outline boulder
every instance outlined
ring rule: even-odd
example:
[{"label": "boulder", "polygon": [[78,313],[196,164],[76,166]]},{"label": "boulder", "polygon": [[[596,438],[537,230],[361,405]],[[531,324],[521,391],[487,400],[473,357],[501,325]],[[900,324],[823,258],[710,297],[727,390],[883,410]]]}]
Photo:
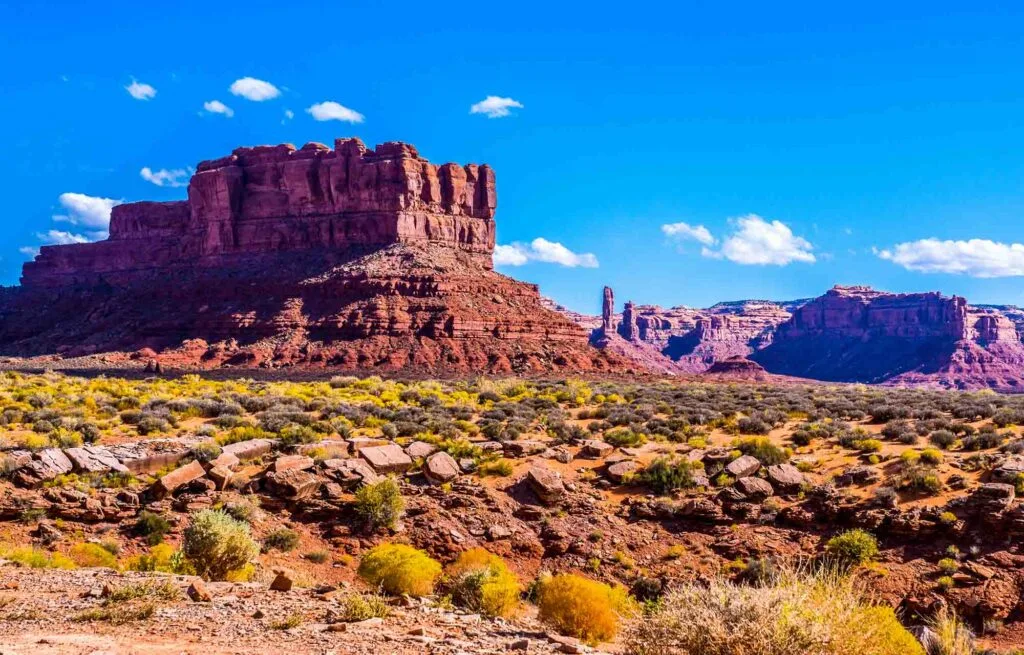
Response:
[{"label": "boulder", "polygon": [[748,455],[742,455],[726,465],[725,470],[727,474],[737,479],[750,476],[757,472],[761,467],[761,463],[755,458]]},{"label": "boulder", "polygon": [[548,505],[556,503],[565,496],[566,490],[559,474],[549,469],[540,467],[533,467],[527,472],[526,479],[530,487],[538,497],[542,503]]},{"label": "boulder", "polygon": [[434,484],[441,484],[449,482],[459,477],[460,473],[460,469],[458,464],[447,452],[439,451],[429,456],[425,461],[423,467],[423,472],[428,481]]},{"label": "boulder", "polygon": [[755,477],[743,477],[736,481],[735,486],[743,495],[752,500],[762,500],[773,495],[774,492],[771,484],[763,479]]},{"label": "boulder", "polygon": [[997,481],[1012,481],[1019,475],[1024,474],[1024,455],[1012,455],[1003,459],[992,472],[993,478]]},{"label": "boulder", "polygon": [[638,462],[631,460],[625,460],[609,465],[606,472],[609,479],[616,483],[621,483],[626,476],[635,472],[640,468]]},{"label": "boulder", "polygon": [[767,479],[775,488],[782,492],[795,492],[800,490],[805,480],[804,476],[795,466],[788,464],[780,464],[768,467],[767,472]]},{"label": "boulder", "polygon": [[240,459],[235,455],[231,453],[222,451],[222,453],[217,457],[209,462],[207,466],[211,468],[220,467],[232,470],[240,464]]},{"label": "boulder", "polygon": [[366,460],[375,471],[382,474],[391,473],[403,473],[412,467],[413,463],[411,458],[395,443],[382,446],[373,446],[362,448],[358,451],[360,457]]},{"label": "boulder", "polygon": [[270,472],[266,474],[264,481],[268,491],[274,495],[293,501],[307,498],[315,494],[321,484],[321,479],[309,471],[298,469],[287,469],[279,472]]},{"label": "boulder", "polygon": [[233,474],[229,468],[222,466],[213,466],[207,473],[207,475],[214,485],[216,490],[224,490],[229,484]]},{"label": "boulder", "polygon": [[579,457],[589,459],[601,459],[614,452],[614,446],[603,441],[599,440],[584,440],[581,445],[581,449],[579,453]]},{"label": "boulder", "polygon": [[408,456],[414,460],[420,460],[426,458],[438,450],[436,446],[422,441],[414,441],[405,448],[405,451]]},{"label": "boulder", "polygon": [[205,476],[205,470],[201,464],[197,461],[193,461],[188,464],[168,473],[155,482],[152,488],[156,496],[159,497],[172,493],[181,486]]}]

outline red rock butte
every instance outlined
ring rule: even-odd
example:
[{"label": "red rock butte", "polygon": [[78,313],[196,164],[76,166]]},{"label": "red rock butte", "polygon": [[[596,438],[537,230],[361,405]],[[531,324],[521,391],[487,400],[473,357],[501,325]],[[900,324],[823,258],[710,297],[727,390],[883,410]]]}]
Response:
[{"label": "red rock butte", "polygon": [[435,243],[457,249],[489,268],[494,245],[496,197],[494,172],[488,165],[429,164],[411,145],[391,141],[369,151],[359,139],[337,139],[333,150],[320,143],[310,143],[297,150],[291,144],[238,148],[228,157],[200,162],[188,186],[188,201],[128,203],[113,207],[107,241],[43,247],[35,261],[25,264],[21,283],[28,287],[102,282],[115,284],[151,269],[160,270],[170,266],[222,266],[236,258],[262,254],[319,249],[346,251],[371,249],[398,243]]},{"label": "red rock butte", "polygon": [[230,156],[200,163],[188,186],[188,201],[129,203],[113,208],[107,240],[93,243],[43,247],[35,260],[24,265],[21,286],[0,292],[0,355],[94,357],[108,352],[187,367],[286,366],[455,372],[530,372],[616,368],[615,357],[589,346],[584,329],[542,305],[537,287],[493,272],[496,192],[494,171],[487,165],[430,164],[410,145],[391,141],[369,151],[359,139],[338,139],[333,149],[318,143],[238,148]]}]

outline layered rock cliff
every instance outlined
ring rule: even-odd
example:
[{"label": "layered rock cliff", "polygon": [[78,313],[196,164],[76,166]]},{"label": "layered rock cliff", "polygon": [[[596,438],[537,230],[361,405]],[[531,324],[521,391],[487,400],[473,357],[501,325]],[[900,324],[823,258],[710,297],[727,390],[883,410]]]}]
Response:
[{"label": "layered rock cliff", "polygon": [[601,326],[592,331],[592,342],[653,369],[677,373],[706,373],[722,375],[767,373],[831,381],[921,385],[968,389],[991,388],[1006,391],[1024,391],[1024,347],[1012,313],[993,307],[972,307],[961,296],[946,297],[938,293],[892,294],[865,287],[836,287],[816,299],[778,303],[751,301],[719,304],[707,309],[671,308],[627,303],[619,321],[614,314],[610,289],[604,293]]},{"label": "layered rock cliff", "polygon": [[370,151],[357,139],[338,139],[333,149],[317,144],[238,148],[228,157],[200,163],[188,186],[188,201],[124,204],[113,209],[108,239],[95,243],[43,247],[38,257],[24,266],[21,286],[0,295],[0,354],[20,356],[144,351],[143,357],[181,366],[290,366],[461,371],[588,370],[615,366],[612,358],[589,347],[584,329],[542,305],[537,288],[492,271],[496,200],[494,172],[487,166],[428,163],[407,143],[386,143]]}]

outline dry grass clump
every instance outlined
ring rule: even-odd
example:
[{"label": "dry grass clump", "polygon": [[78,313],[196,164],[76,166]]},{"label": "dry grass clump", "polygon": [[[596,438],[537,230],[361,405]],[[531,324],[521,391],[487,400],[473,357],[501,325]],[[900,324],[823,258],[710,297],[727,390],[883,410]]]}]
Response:
[{"label": "dry grass clump", "polygon": [[562,574],[538,581],[537,602],[540,619],[560,632],[580,639],[591,644],[611,640],[618,632],[621,619],[634,613],[635,605],[623,587],[613,587],[603,583],[573,574]]},{"label": "dry grass clump", "polygon": [[371,586],[393,595],[425,596],[431,594],[441,573],[441,565],[424,552],[411,546],[400,544],[382,544],[369,550],[361,560],[358,570],[358,575]]},{"label": "dry grass clump", "polygon": [[899,622],[891,608],[866,601],[851,579],[828,569],[815,572],[781,571],[762,586],[745,586],[720,577],[707,586],[690,583],[680,586],[665,596],[659,608],[631,624],[626,637],[627,651],[634,655],[925,655],[922,646]]},{"label": "dry grass clump", "polygon": [[447,569],[448,587],[455,603],[489,617],[508,617],[513,615],[519,607],[521,587],[516,577],[501,558],[481,548],[475,548],[462,553]]}]

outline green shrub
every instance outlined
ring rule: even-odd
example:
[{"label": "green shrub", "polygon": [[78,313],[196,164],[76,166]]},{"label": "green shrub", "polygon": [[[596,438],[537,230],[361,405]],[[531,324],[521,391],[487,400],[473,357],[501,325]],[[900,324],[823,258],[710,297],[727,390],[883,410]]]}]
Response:
[{"label": "green shrub", "polygon": [[506,477],[512,474],[513,470],[513,465],[508,459],[499,459],[497,460],[482,462],[477,469],[477,473],[483,477],[489,476]]},{"label": "green shrub", "polygon": [[143,510],[139,514],[134,527],[134,531],[140,535],[146,537],[147,543],[151,546],[161,543],[164,537],[171,527],[169,522],[163,517],[147,510]]},{"label": "green shrub", "polygon": [[349,622],[357,622],[375,618],[387,618],[390,614],[391,608],[386,597],[376,594],[350,594],[342,599],[339,613],[341,620]]},{"label": "green shrub", "polygon": [[749,455],[759,460],[763,465],[768,466],[780,464],[787,462],[790,457],[789,453],[784,449],[774,444],[767,437],[751,437],[747,438],[739,439],[734,442],[733,447],[745,455]]},{"label": "green shrub", "polygon": [[263,551],[278,550],[284,552],[288,552],[293,550],[299,545],[300,537],[296,531],[286,528],[279,528],[266,535],[263,540]]},{"label": "green shrub", "polygon": [[404,509],[404,504],[398,483],[392,478],[388,477],[375,483],[365,485],[356,491],[355,510],[370,530],[375,531],[394,528]]},{"label": "green shrub", "polygon": [[231,572],[242,568],[259,553],[259,546],[251,537],[249,525],[230,516],[226,512],[215,510],[202,510],[191,515],[190,523],[184,533],[182,551],[199,575],[212,580],[222,580]]},{"label": "green shrub", "polygon": [[383,544],[373,548],[363,556],[358,569],[358,575],[371,586],[393,595],[425,596],[431,594],[441,573],[441,565],[424,552],[411,546],[400,544]]},{"label": "green shrub", "polygon": [[877,539],[869,533],[860,529],[853,529],[835,536],[828,541],[825,548],[827,554],[843,565],[858,565],[866,563],[874,558],[878,552],[878,546]]},{"label": "green shrub", "polygon": [[605,442],[617,447],[636,447],[645,443],[647,439],[643,434],[636,433],[627,428],[615,428],[604,433],[603,438]]},{"label": "green shrub", "polygon": [[682,458],[659,457],[650,463],[636,478],[657,493],[662,494],[678,489],[685,489],[697,486],[693,475],[704,470],[701,462],[691,462]]}]

